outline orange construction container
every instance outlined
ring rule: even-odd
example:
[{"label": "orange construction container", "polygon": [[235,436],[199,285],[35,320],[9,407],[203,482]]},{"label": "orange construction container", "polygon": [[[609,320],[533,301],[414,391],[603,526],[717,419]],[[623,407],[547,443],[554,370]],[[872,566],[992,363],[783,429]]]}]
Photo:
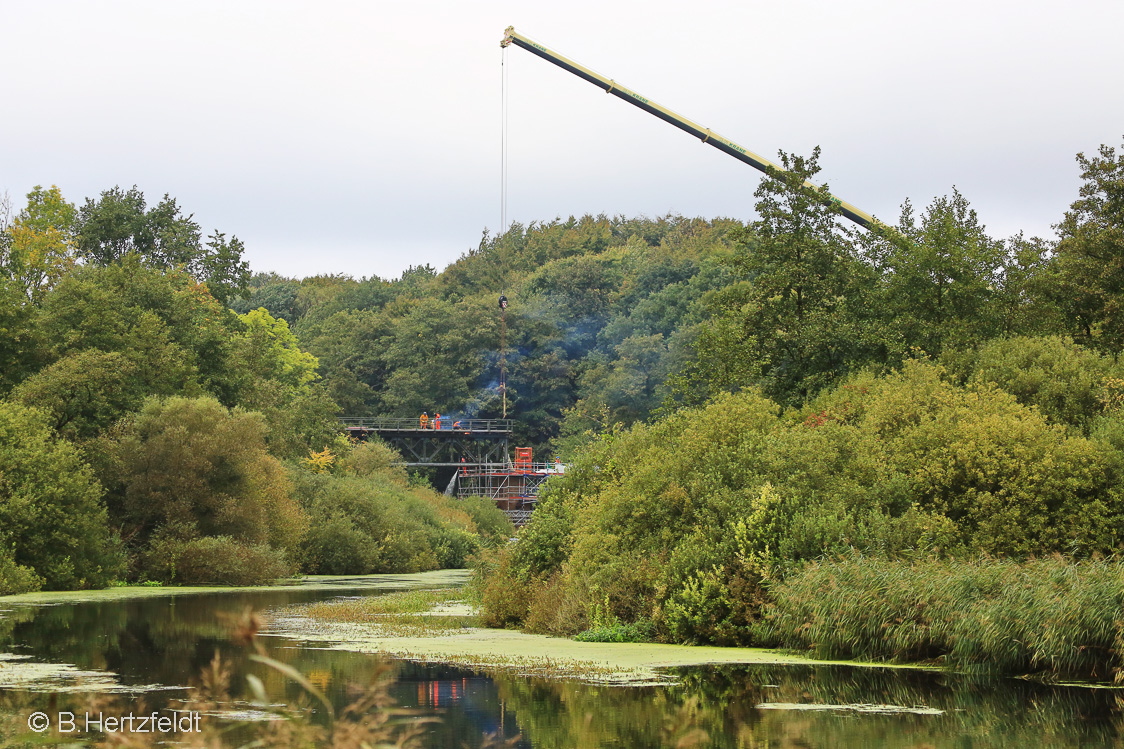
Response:
[{"label": "orange construction container", "polygon": [[516,468],[522,470],[530,470],[532,465],[532,448],[528,447],[515,447],[515,458],[514,463]]}]

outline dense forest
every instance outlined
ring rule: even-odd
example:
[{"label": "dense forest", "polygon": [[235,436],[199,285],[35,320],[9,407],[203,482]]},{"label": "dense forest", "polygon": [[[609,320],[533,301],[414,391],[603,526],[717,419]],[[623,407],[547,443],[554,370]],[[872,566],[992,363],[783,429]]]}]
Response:
[{"label": "dense forest", "polygon": [[30,590],[99,587],[119,581],[251,584],[303,571],[317,573],[405,572],[463,565],[481,546],[507,539],[513,530],[504,515],[485,501],[452,501],[405,472],[397,455],[379,443],[352,444],[340,432],[337,406],[318,371],[320,362],[300,345],[286,321],[258,308],[238,315],[228,303],[246,289],[250,275],[239,240],[214,231],[205,241],[197,223],[168,196],[152,207],[137,189],[110,189],[78,208],[57,190],[36,187],[19,213],[0,211],[0,472],[0,594]]},{"label": "dense forest", "polygon": [[[906,200],[895,225],[857,231],[803,182],[819,173],[819,154],[780,157],[788,172],[760,182],[754,221],[589,216],[521,225],[483,239],[445,270],[413,265],[395,279],[251,274],[239,239],[215,231],[208,238],[168,195],[151,208],[137,189],[114,188],[76,208],[55,188],[32,190],[23,209],[5,211],[0,254],[0,590],[103,585],[113,580],[244,580],[239,570],[357,572],[457,566],[480,553],[480,591],[488,621],[565,634],[593,631],[677,641],[794,643],[811,613],[785,609],[782,591],[811,595],[802,575],[848,574],[855,553],[927,574],[919,565],[980,557],[1020,560],[1061,552],[1070,564],[1118,553],[1124,506],[1124,154],[1104,145],[1092,156],[1078,155],[1081,189],[1057,222],[1057,238],[994,237],[958,190],[916,209]],[[338,415],[500,416],[502,359],[517,442],[564,457],[573,469],[551,484],[516,545],[496,544],[511,531],[488,506],[444,499],[377,442],[356,446],[339,435]]]}]

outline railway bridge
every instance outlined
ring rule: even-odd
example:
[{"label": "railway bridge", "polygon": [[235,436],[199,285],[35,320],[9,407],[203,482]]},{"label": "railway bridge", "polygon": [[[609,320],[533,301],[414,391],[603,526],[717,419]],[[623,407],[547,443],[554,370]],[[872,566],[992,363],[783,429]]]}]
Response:
[{"label": "railway bridge", "polygon": [[408,467],[465,468],[510,463],[509,444],[513,434],[514,421],[509,419],[479,419],[441,420],[439,427],[433,420],[423,427],[417,418],[375,417],[353,417],[341,419],[348,435],[362,440],[374,433],[401,453]]}]

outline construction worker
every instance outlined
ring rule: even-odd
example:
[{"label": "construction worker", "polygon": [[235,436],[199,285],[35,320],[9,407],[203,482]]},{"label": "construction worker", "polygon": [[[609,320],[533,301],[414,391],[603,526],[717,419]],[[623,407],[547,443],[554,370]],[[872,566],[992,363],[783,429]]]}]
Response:
[{"label": "construction worker", "polygon": [[429,418],[427,412],[423,412],[420,418],[420,428],[423,430],[428,428]]},{"label": "construction worker", "polygon": [[452,428],[454,430],[459,430],[461,425],[461,422],[462,421],[458,420],[453,423]]},{"label": "construction worker", "polygon": [[441,430],[441,417],[440,413],[436,413],[434,420],[434,430]]}]

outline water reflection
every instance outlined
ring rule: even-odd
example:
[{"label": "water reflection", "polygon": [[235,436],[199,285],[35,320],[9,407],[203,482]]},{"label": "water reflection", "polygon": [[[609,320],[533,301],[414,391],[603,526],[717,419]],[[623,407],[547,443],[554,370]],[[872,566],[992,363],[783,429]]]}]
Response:
[{"label": "water reflection", "polygon": [[[1117,690],[1051,686],[1020,680],[983,680],[933,672],[843,667],[749,666],[698,667],[675,670],[676,685],[623,688],[526,678],[508,674],[482,675],[465,669],[400,661],[391,693],[399,706],[441,718],[426,729],[428,747],[481,747],[485,734],[521,738],[518,747],[629,747],[692,746],[737,747],[919,746],[932,747],[1121,746],[1121,699]],[[250,605],[260,610],[333,597],[334,592],[293,590],[275,592],[214,594],[11,608],[0,611],[0,653],[10,654],[0,667],[0,685],[15,656],[49,671],[70,670],[97,673],[139,693],[151,710],[179,698],[217,652],[231,665],[233,698],[245,698],[246,673],[261,677],[269,693],[296,702],[305,697],[301,688],[276,672],[247,660],[245,650],[231,643],[221,616],[237,617]],[[371,656],[299,643],[280,637],[265,637],[268,655],[300,670],[341,709],[377,676],[380,661]],[[54,694],[58,687],[44,676],[44,691],[0,687],[0,744],[30,710],[49,704],[59,709],[80,697]]]}]

